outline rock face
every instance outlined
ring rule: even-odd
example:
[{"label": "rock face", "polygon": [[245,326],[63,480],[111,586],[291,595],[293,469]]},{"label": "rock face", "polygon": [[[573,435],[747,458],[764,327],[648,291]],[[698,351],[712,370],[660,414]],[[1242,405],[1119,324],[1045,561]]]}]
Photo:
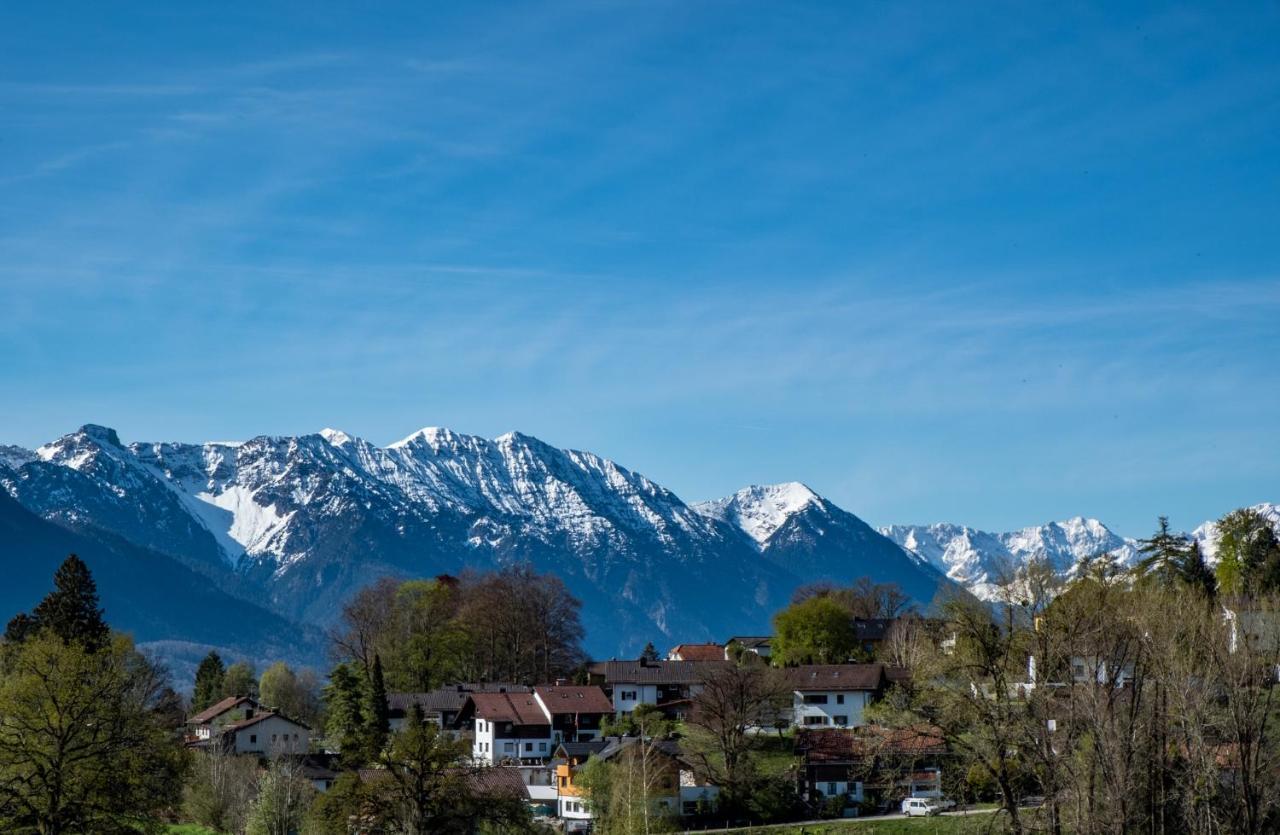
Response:
[{"label": "rock face", "polygon": [[384,448],[335,429],[298,437],[258,437],[242,443],[123,443],[112,429],[88,425],[31,453],[11,447],[0,453],[0,486],[33,514],[75,531],[106,533],[181,562],[218,588],[301,623],[331,624],[344,600],[361,586],[383,575],[427,576],[525,561],[560,576],[583,601],[590,649],[600,654],[632,653],[649,640],[697,640],[767,628],[768,618],[802,584],[819,578],[845,582],[864,575],[898,582],[925,606],[949,581],[924,560],[902,550],[855,517],[799,484],[749,488],[723,501],[692,506],[640,474],[591,453],[558,449],[516,432],[491,440],[428,427]]}]

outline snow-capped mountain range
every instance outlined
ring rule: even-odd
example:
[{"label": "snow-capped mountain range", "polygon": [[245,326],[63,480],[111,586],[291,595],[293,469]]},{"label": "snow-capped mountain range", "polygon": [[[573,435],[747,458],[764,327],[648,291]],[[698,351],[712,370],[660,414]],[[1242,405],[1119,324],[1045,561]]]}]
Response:
[{"label": "snow-capped mountain range", "polygon": [[[985,595],[1005,565],[1042,554],[1066,572],[1080,557],[1108,553],[1125,562],[1134,558],[1135,546],[1095,520],[1076,519],[1005,534],[990,534],[955,525],[893,526],[878,531],[800,483],[751,487],[718,501],[691,504],[640,474],[591,453],[557,448],[516,432],[491,440],[428,427],[384,448],[335,429],[293,437],[261,436],[242,442],[124,444],[113,429],[88,425],[33,451],[0,446],[0,489],[29,515],[10,525],[20,534],[35,525],[52,523],[91,541],[128,546],[151,562],[180,565],[163,576],[200,577],[208,586],[272,617],[321,628],[332,624],[352,592],[381,576],[431,576],[525,561],[558,575],[582,601],[589,650],[600,656],[633,652],[647,641],[692,641],[760,631],[798,586],[815,580],[896,582],[922,605],[961,586]],[[148,639],[196,640],[191,627],[171,619],[139,627]],[[8,546],[41,538],[0,532],[0,558],[21,559]],[[16,612],[32,602],[0,600]],[[152,576],[139,564],[139,583]]]},{"label": "snow-capped mountain range", "polygon": [[1013,532],[991,533],[949,523],[937,523],[929,525],[893,525],[881,528],[880,532],[906,550],[918,555],[981,598],[990,599],[1017,568],[1034,559],[1045,560],[1063,575],[1070,575],[1082,559],[1104,556],[1124,565],[1132,564],[1138,555],[1137,541],[1119,536],[1097,520],[1076,517],[1068,520],[1024,528]]}]

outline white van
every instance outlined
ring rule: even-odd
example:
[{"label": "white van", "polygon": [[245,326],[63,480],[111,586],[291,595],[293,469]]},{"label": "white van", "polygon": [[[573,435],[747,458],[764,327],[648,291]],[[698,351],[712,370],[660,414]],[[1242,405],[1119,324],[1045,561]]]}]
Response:
[{"label": "white van", "polygon": [[920,816],[931,816],[939,814],[940,808],[931,800],[924,798],[917,798],[911,797],[903,800],[901,806],[901,813],[909,817]]}]

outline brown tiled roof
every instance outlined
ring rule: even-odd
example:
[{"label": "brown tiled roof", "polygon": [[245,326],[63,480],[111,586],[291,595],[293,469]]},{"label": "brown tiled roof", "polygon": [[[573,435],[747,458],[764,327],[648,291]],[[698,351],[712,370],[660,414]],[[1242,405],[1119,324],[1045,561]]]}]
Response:
[{"label": "brown tiled roof", "polygon": [[602,689],[596,686],[539,686],[534,690],[552,714],[605,713],[613,713],[613,705]]},{"label": "brown tiled roof", "polygon": [[489,768],[484,768],[468,773],[467,782],[474,793],[482,797],[495,798],[504,797],[523,801],[529,799],[528,791],[519,770],[514,767],[497,766]]},{"label": "brown tiled roof", "polygon": [[832,665],[803,665],[786,669],[785,674],[788,684],[797,690],[862,691],[872,691],[880,689],[886,680],[885,664],[834,664]]},{"label": "brown tiled roof", "polygon": [[531,694],[487,693],[473,693],[470,698],[475,707],[475,716],[489,721],[510,722],[521,725],[548,725],[549,720]]},{"label": "brown tiled roof", "polygon": [[189,718],[186,723],[198,725],[206,724],[219,716],[243,703],[258,704],[249,696],[232,696],[223,699],[211,706]]},{"label": "brown tiled roof", "polygon": [[679,644],[670,651],[671,656],[679,655],[683,661],[724,661],[724,647],[716,643],[703,643],[699,644]]},{"label": "brown tiled roof", "polygon": [[701,682],[707,677],[730,663],[720,659],[719,661],[608,661],[605,666],[605,678],[607,684],[693,684]]},{"label": "brown tiled roof", "polygon": [[429,714],[447,711],[460,711],[472,693],[496,693],[500,692],[521,693],[530,693],[530,687],[511,683],[479,683],[475,684],[460,684],[425,692],[409,693],[388,693],[388,706],[393,716],[406,715],[415,703],[420,705],[425,713]]},{"label": "brown tiled roof", "polygon": [[835,729],[799,730],[796,740],[796,749],[803,752],[808,762],[837,762],[888,754],[897,755],[918,756],[943,753],[946,749],[945,742],[939,729],[927,725],[908,728],[887,728],[879,726],[867,726],[852,730]]},{"label": "brown tiled roof", "polygon": [[270,718],[278,718],[302,728],[310,730],[309,726],[276,712],[271,711],[268,711],[256,714],[250,718],[227,724],[223,729],[225,731],[237,731],[253,725]]}]

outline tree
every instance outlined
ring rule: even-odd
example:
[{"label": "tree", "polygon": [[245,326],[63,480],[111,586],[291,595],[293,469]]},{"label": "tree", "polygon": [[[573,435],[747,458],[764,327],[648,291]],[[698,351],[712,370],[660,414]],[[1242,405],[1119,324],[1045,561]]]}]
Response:
[{"label": "tree", "polygon": [[461,766],[469,753],[467,742],[451,738],[425,719],[420,707],[415,705],[406,719],[406,723],[379,760],[386,774],[384,794],[386,805],[398,825],[398,831],[411,835],[427,835],[431,833],[470,833],[483,824],[497,825],[504,831],[521,831],[529,827],[529,814],[521,796],[508,798],[482,795],[475,790],[476,780],[486,769]]},{"label": "tree", "polygon": [[215,746],[193,756],[190,771],[183,792],[183,811],[189,820],[219,832],[243,832],[257,788],[257,759],[233,755]]},{"label": "tree", "polygon": [[319,717],[318,680],[313,670],[305,669],[300,673],[296,673],[283,662],[275,662],[263,672],[258,687],[260,700],[266,705],[292,718],[311,724],[317,723]]},{"label": "tree", "polygon": [[223,682],[222,698],[246,696],[258,698],[258,684],[253,665],[245,660],[233,664],[225,670]]},{"label": "tree", "polygon": [[1188,544],[1185,538],[1170,532],[1168,516],[1159,516],[1157,531],[1150,538],[1139,541],[1138,550],[1143,556],[1137,567],[1143,576],[1151,578],[1167,587],[1181,580],[1183,565],[1188,555]]},{"label": "tree", "polygon": [[743,806],[750,794],[749,788],[756,777],[754,756],[766,738],[759,730],[774,726],[776,719],[790,708],[791,692],[779,670],[754,666],[728,666],[708,675],[703,681],[702,688],[694,698],[691,711],[686,720],[686,749],[715,784],[723,789],[725,804]]},{"label": "tree", "polygon": [[216,651],[211,651],[201,662],[196,670],[191,706],[192,712],[198,712],[204,710],[223,698],[225,675],[225,669],[222,659]]},{"label": "tree", "polygon": [[301,761],[292,757],[280,757],[273,760],[259,780],[258,793],[249,812],[246,828],[246,835],[294,835],[300,828],[316,792],[303,774]]},{"label": "tree", "polygon": [[1280,542],[1267,519],[1255,510],[1246,508],[1233,511],[1216,522],[1219,536],[1217,577],[1219,586],[1225,594],[1237,596],[1254,596],[1280,590]]},{"label": "tree", "polygon": [[671,813],[658,799],[678,793],[678,779],[671,752],[672,744],[641,735],[627,738],[617,755],[607,760],[596,757],[589,758],[575,778],[575,783],[581,785],[595,823],[593,831],[606,835],[648,835],[676,831]]},{"label": "tree", "polygon": [[820,595],[794,603],[774,616],[774,634],[772,654],[776,664],[787,665],[809,663],[841,663],[852,657],[857,649],[856,633],[849,611],[828,595]]},{"label": "tree", "polygon": [[371,671],[369,685],[366,691],[365,707],[363,713],[367,729],[367,747],[372,756],[376,756],[385,746],[390,729],[389,722],[389,704],[379,655],[375,654]]},{"label": "tree", "polygon": [[650,662],[659,660],[659,654],[651,641],[647,642],[641,653],[640,658],[641,660]]},{"label": "tree", "polygon": [[146,822],[179,793],[184,757],[175,737],[152,710],[163,689],[163,673],[135,650],[129,637],[118,635],[94,649],[48,629],[20,645],[6,648],[0,685],[0,829],[10,832],[69,833],[74,832],[123,833],[155,828]]},{"label": "tree", "polygon": [[330,674],[329,683],[324,692],[327,717],[325,732],[330,744],[336,745],[341,754],[342,763],[345,768],[356,768],[368,761],[371,756],[365,738],[366,724],[364,713],[365,702],[363,669],[355,661],[336,665]]},{"label": "tree", "polygon": [[67,642],[78,642],[91,652],[105,647],[110,641],[110,630],[103,617],[94,580],[86,564],[73,553],[61,563],[54,576],[54,588],[36,607],[31,615],[20,614],[10,621],[6,630],[6,638],[12,642],[23,640],[46,629]]}]

